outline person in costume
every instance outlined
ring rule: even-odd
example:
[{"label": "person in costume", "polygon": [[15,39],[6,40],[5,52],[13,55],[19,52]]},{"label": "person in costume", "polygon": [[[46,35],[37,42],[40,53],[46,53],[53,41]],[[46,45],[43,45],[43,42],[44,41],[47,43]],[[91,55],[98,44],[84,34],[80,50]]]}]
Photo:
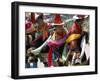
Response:
[{"label": "person in costume", "polygon": [[[75,20],[72,26],[69,30],[68,36],[66,40],[66,42],[68,45],[68,49],[72,51],[74,53],[69,55],[69,57],[73,58],[72,59],[71,62],[72,60],[71,64],[81,64],[82,63],[81,59],[82,60],[86,61],[86,56],[89,56],[86,54],[85,58],[84,55],[85,50],[86,46],[87,42],[88,44],[89,38],[89,31],[86,30],[89,28],[89,26],[87,27],[85,26],[89,24],[83,24],[86,23],[90,20],[87,20],[88,16],[82,15],[77,15],[78,19],[76,19],[76,22]],[[86,27],[87,29],[85,29]],[[72,55],[72,57],[70,56]],[[74,63],[73,61],[74,59]],[[85,21],[86,20],[88,21]]]},{"label": "person in costume", "polygon": [[48,31],[48,27],[47,23],[44,22],[43,14],[41,14],[37,17],[36,21],[37,27],[34,29],[36,29],[35,36],[35,40],[32,42],[34,43],[38,41],[40,42],[38,46],[39,46],[47,39],[49,35]]},{"label": "person in costume", "polygon": [[[67,60],[69,62],[72,64],[73,64],[72,61],[72,60],[74,57],[75,52],[77,57],[77,53],[76,54],[77,50],[79,55],[81,52],[81,45],[80,47],[81,41],[81,36],[82,32],[81,28],[77,22],[78,21],[74,21],[73,25],[72,26],[69,30],[68,36],[67,37],[66,42],[68,46],[68,50],[70,50],[71,51]],[[78,59],[79,58],[77,58],[77,59]]]},{"label": "person in costume", "polygon": [[35,38],[34,35],[35,30],[36,32],[35,27],[35,13],[26,12],[25,15],[25,34],[26,46],[26,50],[30,48],[32,43],[32,40]]},{"label": "person in costume", "polygon": [[[30,54],[27,54],[27,50],[31,48],[32,46],[32,41],[34,38],[35,26],[34,27],[35,23],[35,13],[26,12],[25,15],[25,37],[26,51],[26,55],[25,60],[26,64],[26,68],[30,68],[32,64],[35,64],[32,62],[32,58],[35,57],[31,55],[33,54],[28,53]],[[36,67],[35,65],[34,67]],[[31,65],[30,66],[30,64],[31,64]]]},{"label": "person in costume", "polygon": [[[49,28],[46,22],[44,22],[44,16],[41,12],[37,18],[36,17],[35,23],[36,27],[35,25],[35,31],[33,33],[34,39],[33,39],[31,44],[31,48],[28,49],[28,52],[37,48],[43,44],[47,39],[49,35],[48,28]],[[43,61],[45,65],[47,66],[47,62],[45,60],[46,58],[42,58],[45,53],[48,52],[48,48],[50,47],[46,46],[42,48],[40,55],[38,55],[41,61]],[[44,59],[44,60],[43,60],[43,59]]]},{"label": "person in costume", "polygon": [[63,64],[61,62],[61,55],[62,57],[61,53],[62,55],[62,50],[63,50],[66,37],[66,33],[64,29],[63,28],[62,20],[60,14],[55,14],[54,21],[54,25],[55,29],[52,34],[52,40],[48,42],[49,49],[48,56],[48,64],[49,68],[51,66],[62,66]]}]

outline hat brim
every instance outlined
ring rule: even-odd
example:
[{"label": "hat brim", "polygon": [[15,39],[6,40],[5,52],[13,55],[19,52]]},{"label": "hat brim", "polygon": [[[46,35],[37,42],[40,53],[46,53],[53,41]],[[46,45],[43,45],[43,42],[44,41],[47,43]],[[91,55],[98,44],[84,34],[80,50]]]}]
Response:
[{"label": "hat brim", "polygon": [[64,25],[64,23],[57,24],[53,23],[52,24],[53,26],[57,26]]}]

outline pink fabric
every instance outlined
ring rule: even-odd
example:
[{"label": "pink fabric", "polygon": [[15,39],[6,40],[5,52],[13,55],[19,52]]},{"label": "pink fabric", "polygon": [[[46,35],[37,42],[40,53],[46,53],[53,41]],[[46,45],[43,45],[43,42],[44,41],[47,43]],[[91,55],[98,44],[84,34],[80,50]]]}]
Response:
[{"label": "pink fabric", "polygon": [[58,46],[62,45],[65,41],[66,40],[66,36],[65,35],[62,39],[58,40],[50,40],[48,43],[49,46]]}]

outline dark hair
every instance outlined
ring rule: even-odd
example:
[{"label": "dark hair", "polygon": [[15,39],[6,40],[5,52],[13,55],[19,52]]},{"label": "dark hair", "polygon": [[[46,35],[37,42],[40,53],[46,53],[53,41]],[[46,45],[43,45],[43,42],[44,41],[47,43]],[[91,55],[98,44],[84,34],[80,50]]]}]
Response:
[{"label": "dark hair", "polygon": [[36,20],[37,23],[39,19],[40,21],[40,19],[43,20],[43,14],[42,14],[38,16]]}]

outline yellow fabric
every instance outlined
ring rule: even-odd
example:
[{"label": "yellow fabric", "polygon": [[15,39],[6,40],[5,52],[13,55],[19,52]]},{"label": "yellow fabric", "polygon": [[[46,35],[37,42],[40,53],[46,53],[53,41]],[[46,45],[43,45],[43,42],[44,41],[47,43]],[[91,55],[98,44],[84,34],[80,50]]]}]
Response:
[{"label": "yellow fabric", "polygon": [[56,32],[54,32],[52,36],[52,40],[53,40],[57,39],[55,38],[56,36]]},{"label": "yellow fabric", "polygon": [[69,43],[74,40],[80,38],[81,35],[79,34],[71,34],[66,40],[67,43]]}]

